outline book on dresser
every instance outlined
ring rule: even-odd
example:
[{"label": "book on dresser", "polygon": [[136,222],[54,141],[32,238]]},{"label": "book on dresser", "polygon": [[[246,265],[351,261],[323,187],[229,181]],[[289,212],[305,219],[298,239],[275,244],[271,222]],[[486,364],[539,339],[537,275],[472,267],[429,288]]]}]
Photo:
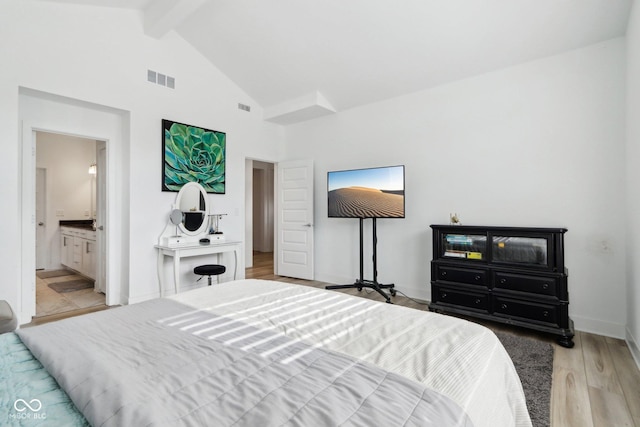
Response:
[{"label": "book on dresser", "polygon": [[487,226],[431,225],[433,233],[433,259],[431,263],[431,296],[430,311],[453,313],[515,325],[557,335],[559,344],[568,348],[573,347],[574,327],[569,315],[568,271],[564,264],[564,228],[504,227]]}]

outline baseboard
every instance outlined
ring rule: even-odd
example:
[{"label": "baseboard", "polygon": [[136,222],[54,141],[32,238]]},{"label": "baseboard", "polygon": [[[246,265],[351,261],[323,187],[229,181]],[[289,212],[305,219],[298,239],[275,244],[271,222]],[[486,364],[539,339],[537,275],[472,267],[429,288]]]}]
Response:
[{"label": "baseboard", "polygon": [[626,330],[626,336],[625,340],[628,346],[634,360],[639,370],[640,368],[640,349],[637,341],[632,334],[628,327]]},{"label": "baseboard", "polygon": [[149,300],[158,298],[160,297],[159,292],[148,293],[150,294],[139,295],[134,297],[129,297],[127,300],[127,304],[135,304]]},{"label": "baseboard", "polygon": [[580,331],[621,339],[625,339],[625,325],[602,321],[586,317],[570,315],[573,320],[575,329]]}]

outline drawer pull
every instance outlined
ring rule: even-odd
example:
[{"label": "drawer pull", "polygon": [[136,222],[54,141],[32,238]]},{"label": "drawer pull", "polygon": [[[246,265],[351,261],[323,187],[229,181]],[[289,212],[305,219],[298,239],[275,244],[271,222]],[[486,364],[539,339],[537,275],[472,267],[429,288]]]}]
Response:
[{"label": "drawer pull", "polygon": [[446,271],[442,271],[441,274],[441,276],[446,276],[447,274],[447,272]]},{"label": "drawer pull", "polygon": [[481,280],[481,276],[480,275],[476,275],[475,278],[476,281],[480,281]]},{"label": "drawer pull", "polygon": [[443,299],[447,297],[447,293],[443,292],[441,294],[441,298]]},{"label": "drawer pull", "polygon": [[481,302],[481,301],[479,298],[475,300],[475,304],[480,304]]},{"label": "drawer pull", "polygon": [[505,303],[501,304],[501,309],[507,309],[507,304],[503,304]]},{"label": "drawer pull", "polygon": [[508,281],[504,278],[502,278],[500,281],[501,284],[504,284]]},{"label": "drawer pull", "polygon": [[548,317],[549,316],[549,312],[545,310],[543,313],[544,318],[545,317]]},{"label": "drawer pull", "polygon": [[549,284],[548,283],[545,283],[542,285],[542,289],[547,290],[549,288]]}]

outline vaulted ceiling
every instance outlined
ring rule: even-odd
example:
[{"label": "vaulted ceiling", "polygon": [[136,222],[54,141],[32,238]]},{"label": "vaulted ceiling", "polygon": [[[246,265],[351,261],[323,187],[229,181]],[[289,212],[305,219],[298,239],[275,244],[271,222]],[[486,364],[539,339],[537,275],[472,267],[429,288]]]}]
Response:
[{"label": "vaulted ceiling", "polygon": [[168,31],[174,31],[191,44],[265,109],[265,119],[287,124],[422,90],[498,69],[561,53],[624,35],[632,0],[270,0],[44,0],[65,3],[89,4],[99,7],[119,7],[141,10],[146,34],[161,39]]}]

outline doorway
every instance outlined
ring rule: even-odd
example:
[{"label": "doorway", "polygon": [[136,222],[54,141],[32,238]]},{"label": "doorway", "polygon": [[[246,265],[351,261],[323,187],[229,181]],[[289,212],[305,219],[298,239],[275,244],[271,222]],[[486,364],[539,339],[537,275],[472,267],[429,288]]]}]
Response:
[{"label": "doorway", "polygon": [[[20,197],[19,223],[20,231],[19,278],[14,285],[17,315],[20,324],[30,323],[36,311],[35,251],[36,245],[34,219],[35,206],[36,132],[41,131],[77,136],[107,142],[106,156],[108,163],[104,171],[107,198],[109,202],[105,207],[106,213],[101,233],[106,242],[106,248],[103,252],[106,265],[106,304],[110,306],[126,303],[128,298],[127,280],[129,275],[128,245],[129,241],[128,216],[130,209],[129,191],[130,173],[129,165],[130,127],[131,119],[129,111],[109,106],[76,99],[19,86],[19,121],[21,130],[20,145],[19,188]],[[117,164],[117,173],[113,173],[108,169]]]},{"label": "doorway", "polygon": [[36,153],[36,302],[35,316],[40,317],[106,305],[105,289],[100,287],[96,268],[106,263],[104,253],[96,242],[96,232],[94,228],[97,213],[104,202],[97,197],[98,166],[99,145],[104,148],[105,142],[74,136],[42,131],[35,131]]},{"label": "doorway", "polygon": [[[274,198],[274,173],[275,167],[274,163],[263,161],[246,159],[246,210],[245,214],[246,220],[245,234],[246,256],[245,263],[248,268],[254,267],[258,264],[262,265],[262,270],[267,269],[273,274],[274,232],[275,205]],[[271,259],[270,263],[264,264],[264,259]]]}]

